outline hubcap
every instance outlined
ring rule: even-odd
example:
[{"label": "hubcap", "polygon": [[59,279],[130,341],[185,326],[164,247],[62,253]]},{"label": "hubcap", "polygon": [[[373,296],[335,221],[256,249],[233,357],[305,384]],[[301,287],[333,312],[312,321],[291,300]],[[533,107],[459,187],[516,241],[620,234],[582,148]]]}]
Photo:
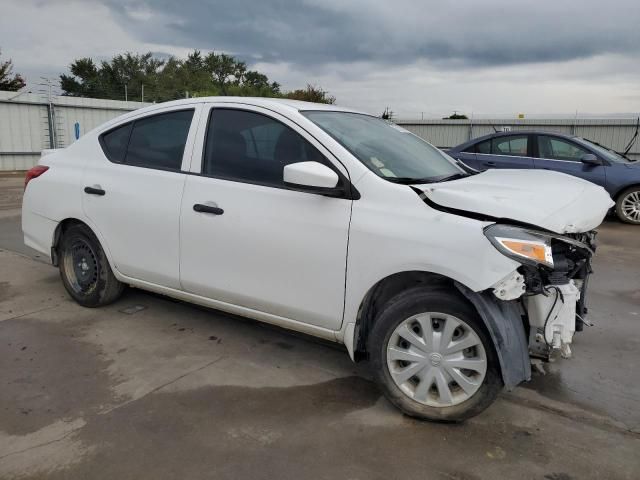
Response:
[{"label": "hubcap", "polygon": [[90,245],[82,239],[78,239],[72,243],[70,248],[64,252],[63,260],[65,263],[65,269],[69,283],[76,292],[86,294],[90,293],[97,284],[98,274],[98,264],[96,256]]},{"label": "hubcap", "polygon": [[454,316],[435,312],[428,312],[412,316],[399,324],[391,335],[387,347],[387,365],[394,383],[408,396],[418,402],[429,406],[442,407],[457,405],[471,398],[481,386],[486,375],[487,361],[485,349],[478,335],[468,324]]},{"label": "hubcap", "polygon": [[622,210],[624,217],[633,222],[640,222],[640,191],[635,191],[630,193],[623,199],[622,204]]}]

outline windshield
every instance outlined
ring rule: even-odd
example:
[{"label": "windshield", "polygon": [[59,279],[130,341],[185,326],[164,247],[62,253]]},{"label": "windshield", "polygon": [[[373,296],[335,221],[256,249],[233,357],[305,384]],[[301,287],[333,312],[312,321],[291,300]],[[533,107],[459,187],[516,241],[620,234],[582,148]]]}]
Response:
[{"label": "windshield", "polygon": [[466,175],[462,169],[456,166],[453,159],[428,143],[407,131],[382,119],[368,115],[344,112],[318,111],[305,111],[301,113],[329,134],[374,173],[383,178],[396,183],[427,183]]},{"label": "windshield", "polygon": [[617,153],[602,146],[598,145],[593,142],[583,138],[577,138],[578,141],[586,145],[608,160],[613,162],[622,163],[628,163],[630,160]]}]

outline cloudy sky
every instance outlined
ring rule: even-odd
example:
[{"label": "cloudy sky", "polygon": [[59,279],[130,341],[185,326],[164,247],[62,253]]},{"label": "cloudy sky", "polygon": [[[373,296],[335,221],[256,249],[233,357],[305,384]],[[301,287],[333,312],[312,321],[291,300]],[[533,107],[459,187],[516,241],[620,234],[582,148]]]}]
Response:
[{"label": "cloudy sky", "polygon": [[57,76],[75,58],[87,56],[100,60],[125,51],[183,55],[194,49],[233,53],[287,88],[301,87],[308,83],[319,85],[336,96],[339,104],[378,114],[387,106],[403,117],[437,117],[456,110],[477,115],[583,114],[640,113],[640,0],[437,0],[133,0],[2,0],[0,7],[0,46],[4,58],[12,57],[16,70],[24,73],[31,85],[42,75]]}]

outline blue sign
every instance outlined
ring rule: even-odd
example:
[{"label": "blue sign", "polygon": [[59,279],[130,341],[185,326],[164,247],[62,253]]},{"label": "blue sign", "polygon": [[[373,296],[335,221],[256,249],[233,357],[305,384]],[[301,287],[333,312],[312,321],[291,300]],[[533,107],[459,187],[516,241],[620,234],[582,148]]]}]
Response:
[{"label": "blue sign", "polygon": [[77,141],[80,137],[80,126],[79,122],[76,122],[74,126],[75,132],[75,138]]}]

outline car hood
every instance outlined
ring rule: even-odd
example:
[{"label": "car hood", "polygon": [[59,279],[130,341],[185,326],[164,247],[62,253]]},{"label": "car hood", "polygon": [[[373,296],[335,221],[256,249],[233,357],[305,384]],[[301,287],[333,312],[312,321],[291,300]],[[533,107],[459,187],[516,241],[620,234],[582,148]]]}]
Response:
[{"label": "car hood", "polygon": [[614,204],[607,192],[601,187],[576,177],[557,172],[542,170],[503,170],[492,169],[479,174],[452,181],[432,184],[416,185],[418,189],[424,192],[425,201],[435,207],[469,212],[499,219],[515,221],[532,225],[560,234],[583,232],[596,228],[603,220],[608,211]]}]

